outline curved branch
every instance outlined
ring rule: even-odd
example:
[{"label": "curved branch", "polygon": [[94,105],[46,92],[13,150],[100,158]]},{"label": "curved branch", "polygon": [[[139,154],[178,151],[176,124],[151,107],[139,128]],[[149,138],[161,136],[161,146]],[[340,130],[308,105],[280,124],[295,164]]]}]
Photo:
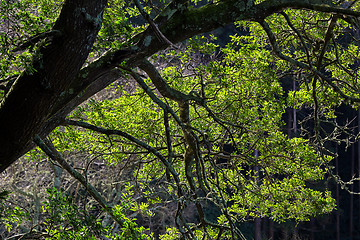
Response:
[{"label": "curved branch", "polygon": [[96,132],[101,133],[107,135],[115,135],[123,137],[133,142],[152,153],[164,164],[166,168],[172,175],[177,185],[180,196],[183,195],[182,190],[180,184],[180,180],[178,176],[178,175],[173,167],[163,155],[159,153],[156,149],[150,146],[144,142],[127,133],[120,130],[102,128],[85,122],[80,121],[68,120],[69,119],[65,120],[63,125],[71,125],[76,126],[95,131]]},{"label": "curved branch", "polygon": [[178,102],[188,101],[191,100],[201,104],[202,105],[204,101],[205,100],[201,98],[190,94],[185,94],[169,86],[167,82],[165,81],[157,70],[155,66],[148,61],[149,60],[144,59],[143,61],[139,62],[138,66],[144,71],[145,71],[150,78],[157,89],[163,96]]},{"label": "curved branch", "polygon": [[321,78],[321,79],[332,87],[335,92],[339,94],[342,98],[348,101],[355,102],[360,102],[360,98],[350,96],[346,94],[333,82],[338,80],[335,78],[329,78],[327,77],[322,73],[318,70],[305,63],[296,60],[290,57],[283,54],[282,53],[279,47],[274,34],[271,30],[269,25],[264,21],[260,22],[260,23],[266,33],[268,37],[274,52],[279,58],[284,60],[295,66],[296,66],[305,70],[308,70],[312,72],[317,76]]},{"label": "curved branch", "polygon": [[308,48],[306,45],[305,41],[303,37],[299,31],[295,27],[291,22],[291,21],[288,15],[284,12],[280,12],[281,15],[284,16],[285,19],[289,26],[296,34],[299,38],[304,48],[306,56],[309,66],[311,66],[312,65],[310,56]]},{"label": "curved branch", "polygon": [[69,174],[79,181],[89,192],[91,195],[112,218],[115,221],[122,227],[124,226],[124,222],[114,215],[112,209],[108,205],[105,200],[95,188],[88,182],[86,178],[77,171],[69,164],[66,161],[62,156],[56,149],[54,145],[47,139],[43,141],[37,134],[34,139],[34,142],[53,160],[59,163],[65,170],[69,172]]}]

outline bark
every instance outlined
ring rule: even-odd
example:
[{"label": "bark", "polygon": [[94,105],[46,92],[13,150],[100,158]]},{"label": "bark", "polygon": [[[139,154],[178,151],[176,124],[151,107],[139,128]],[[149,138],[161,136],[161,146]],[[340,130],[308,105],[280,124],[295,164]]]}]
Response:
[{"label": "bark", "polygon": [[[260,240],[262,239],[261,234],[261,219],[262,218],[258,217],[254,219],[254,240]],[[255,156],[256,160],[257,163],[259,160],[259,152],[256,148],[255,152]],[[256,176],[259,177],[259,167],[256,166],[254,169],[255,173],[256,171]]]},{"label": "bark", "polygon": [[[340,206],[337,207],[339,208],[336,212],[336,240],[340,240]],[[339,203],[340,201],[340,191],[339,184],[336,184],[336,202]],[[338,176],[339,172],[339,167],[338,158],[336,155],[335,160],[335,166],[336,176]],[[336,144],[336,153],[338,153],[338,147]]]},{"label": "bark", "polygon": [[269,234],[268,238],[270,239],[274,239],[274,223],[272,219],[269,219]]},{"label": "bark", "polygon": [[255,228],[254,233],[254,240],[259,240],[263,239],[261,237],[261,220],[260,218],[256,218],[254,221]]},{"label": "bark", "polygon": [[[357,165],[358,169],[357,173],[360,178],[360,140],[358,140],[357,143]],[[356,134],[360,134],[360,110],[358,110],[358,125],[357,129],[358,133]],[[358,183],[358,190],[360,193],[360,180]],[[358,206],[360,206],[360,195],[358,198]],[[357,213],[356,213],[359,217],[360,213],[360,208],[359,208]]]},{"label": "bark", "polygon": [[67,91],[72,82],[78,74],[90,51],[101,25],[102,14],[107,0],[98,0],[82,1],[70,0],[65,2],[62,10],[53,30],[59,31],[61,36],[54,37],[46,47],[42,48],[39,54],[38,59],[34,59],[33,64],[34,70],[27,70],[16,80],[11,89],[2,102],[0,106],[0,165],[0,171],[4,170],[19,157],[23,154],[26,148],[47,120],[56,100]]},{"label": "bark", "polygon": [[[350,194],[350,202],[349,221],[349,239],[353,239],[354,221],[354,194]],[[355,144],[351,146],[351,175],[349,176],[355,176]],[[350,191],[353,192],[354,192],[354,184],[350,185]],[[354,127],[355,129],[355,126]]]},{"label": "bark", "polygon": [[[52,31],[61,33],[53,37],[46,47],[42,49],[33,66],[36,71],[25,71],[16,81],[0,105],[0,173],[35,145],[31,142],[36,134],[44,138],[77,106],[94,94],[121,77],[121,71],[115,67],[125,60],[128,68],[137,66],[138,62],[167,47],[169,43],[158,37],[152,28],[149,28],[142,33],[135,37],[137,44],[127,49],[110,51],[97,61],[80,70],[84,63],[91,49],[101,25],[102,13],[106,5],[106,0],[91,0],[85,1],[67,0]],[[172,43],[177,43],[195,35],[213,30],[235,21],[245,20],[258,21],[274,13],[287,8],[301,8],[327,12],[334,12],[359,17],[360,13],[330,5],[323,1],[311,0],[269,0],[253,6],[253,1],[243,1],[227,0],[188,10],[184,10],[183,2],[179,1],[175,4],[171,4],[167,7],[177,9],[167,9],[154,20],[162,34]]]}]

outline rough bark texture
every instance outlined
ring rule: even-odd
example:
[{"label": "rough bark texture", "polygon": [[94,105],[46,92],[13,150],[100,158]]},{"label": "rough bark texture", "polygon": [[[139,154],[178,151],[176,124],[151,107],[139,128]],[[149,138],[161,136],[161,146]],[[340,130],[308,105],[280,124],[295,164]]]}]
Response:
[{"label": "rough bark texture", "polygon": [[[149,28],[137,37],[137,44],[128,49],[110,51],[97,61],[80,70],[84,63],[91,49],[101,25],[102,13],[106,5],[106,0],[89,0],[85,1],[67,0],[53,30],[58,30],[62,35],[56,37],[44,48],[34,64],[36,71],[23,73],[17,80],[3,101],[0,106],[0,172],[3,171],[33,146],[32,140],[35,134],[45,138],[73,109],[95,93],[101,90],[120,77],[121,73],[115,66],[125,60],[128,67],[134,67],[143,59],[167,47],[169,44],[157,38],[153,30]],[[324,1],[310,0],[269,0],[253,6],[252,1],[242,1],[228,0],[206,5],[201,8],[186,10],[179,4],[170,4],[167,8],[178,7],[177,11],[165,11],[155,20],[164,36],[173,43],[177,43],[197,34],[207,32],[235,21],[244,20],[259,21],[263,18],[286,8],[297,8],[312,9],[325,12],[337,12],[353,16],[359,17],[360,13],[324,4]],[[172,13],[171,17],[165,13]]]},{"label": "rough bark texture", "polygon": [[96,38],[98,32],[101,26],[102,13],[106,4],[106,0],[91,0],[84,1],[68,0],[64,5],[61,13],[53,29],[60,31],[61,36],[55,38],[45,47],[41,49],[41,52],[33,64],[34,70],[25,72],[18,78],[1,104],[0,109],[0,171],[4,170],[13,162],[24,153],[24,148],[28,146],[35,134],[40,131],[50,114],[56,100],[63,94],[65,94],[72,82],[75,78],[86,59]]}]

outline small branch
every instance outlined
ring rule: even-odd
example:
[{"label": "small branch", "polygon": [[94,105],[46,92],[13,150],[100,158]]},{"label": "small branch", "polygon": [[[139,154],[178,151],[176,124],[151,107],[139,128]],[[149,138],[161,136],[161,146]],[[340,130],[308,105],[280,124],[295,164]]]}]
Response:
[{"label": "small branch", "polygon": [[27,41],[23,43],[19,46],[12,50],[12,52],[15,52],[22,51],[31,46],[33,46],[38,42],[43,39],[47,38],[48,37],[57,37],[61,36],[61,32],[57,30],[54,30],[42,33],[41,33],[31,38]]},{"label": "small branch", "polygon": [[167,39],[165,35],[163,35],[163,34],[158,27],[151,18],[145,11],[142,6],[139,0],[134,0],[134,2],[139,11],[144,18],[149,24],[150,26],[154,31],[155,35],[159,40],[160,41],[166,43],[171,46],[175,48],[177,48],[171,41]]},{"label": "small branch", "polygon": [[158,158],[162,161],[165,166],[170,172],[174,178],[181,195],[182,195],[182,193],[180,185],[180,180],[177,173],[176,172],[172,165],[167,161],[165,157],[161,154],[154,148],[145,143],[129,134],[125,132],[119,130],[109,129],[102,128],[94,125],[89,124],[85,122],[70,120],[68,120],[68,119],[64,121],[64,125],[70,125],[77,126],[91,130],[100,133],[107,135],[115,135],[123,137],[131,141],[144,148],[155,155]]},{"label": "small branch", "polygon": [[317,140],[319,136],[319,129],[320,125],[319,118],[319,109],[317,95],[317,90],[316,92],[317,84],[317,77],[314,77],[312,84],[312,94],[314,102],[314,122],[315,140]]},{"label": "small branch", "polygon": [[123,221],[117,218],[113,213],[112,208],[108,206],[105,200],[95,188],[87,181],[83,175],[82,175],[66,162],[66,161],[62,156],[56,149],[52,142],[46,139],[43,141],[37,134],[34,139],[34,141],[51,159],[55,161],[71,175],[81,183],[87,190],[90,194],[104,209],[113,219],[115,221],[121,226],[123,227],[124,225]]},{"label": "small branch", "polygon": [[34,200],[35,202],[36,197],[31,193],[30,192],[26,192],[16,186],[14,182],[11,185],[11,186],[15,192],[16,192],[22,195],[30,198]]},{"label": "small branch", "polygon": [[[336,25],[336,23],[339,17],[337,16],[339,15],[333,15],[331,19],[326,32],[323,46],[321,50],[321,52],[319,56],[317,66],[316,66],[319,71],[321,71],[321,67],[322,61],[324,58],[325,53],[328,48],[329,43],[332,38],[333,34],[333,31]],[[334,44],[336,44],[335,41]]]},{"label": "small branch", "polygon": [[355,102],[360,102],[360,98],[350,96],[345,94],[334,82],[338,81],[337,80],[336,78],[329,78],[327,77],[322,73],[318,70],[305,63],[296,60],[283,54],[282,54],[277,42],[274,34],[267,23],[264,21],[260,22],[259,22],[265,31],[268,36],[268,38],[270,42],[274,52],[279,58],[288,62],[292,64],[293,65],[305,70],[309,70],[322,79],[322,80],[330,85],[336,93],[337,93],[344,99],[348,101]]},{"label": "small branch", "polygon": [[349,189],[349,185],[353,185],[355,181],[360,181],[360,177],[356,178],[354,177],[349,181],[347,182],[343,181],[339,175],[335,175],[331,173],[332,176],[339,185],[340,185],[341,189],[343,189],[349,193],[355,195],[360,195],[360,192],[356,192],[352,191]]},{"label": "small branch", "polygon": [[172,116],[181,128],[184,128],[185,126],[170,106],[165,103],[158,98],[152,91],[148,85],[147,85],[139,74],[135,72],[130,69],[125,69],[124,67],[124,70],[128,71],[130,75],[134,78],[141,87],[156,104],[165,111],[171,114]]},{"label": "small branch", "polygon": [[20,234],[12,236],[8,238],[5,239],[8,240],[13,240],[30,239],[42,239],[51,237],[48,233],[44,233],[35,231],[31,231],[29,232]]},{"label": "small branch", "polygon": [[[166,138],[167,147],[168,151],[168,162],[171,164],[174,153],[173,153],[171,137],[170,132],[169,121],[168,112],[165,112],[164,110],[164,123]],[[169,182],[170,182],[170,178],[168,170],[166,170],[166,175]]]}]

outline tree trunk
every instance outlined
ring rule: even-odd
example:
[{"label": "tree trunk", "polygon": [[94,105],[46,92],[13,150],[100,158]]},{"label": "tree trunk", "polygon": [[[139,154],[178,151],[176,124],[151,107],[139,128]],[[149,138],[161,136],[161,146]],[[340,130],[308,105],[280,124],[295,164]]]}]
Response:
[{"label": "tree trunk", "polygon": [[[360,176],[360,140],[358,140],[357,145],[357,153],[358,162],[357,164],[358,170],[357,173],[359,178]],[[358,134],[360,134],[360,110],[358,110]],[[358,216],[360,216],[360,195],[358,195],[359,200],[358,203]],[[360,181],[358,181],[358,192],[360,192]],[[358,230],[359,232],[359,228],[358,226]]]},{"label": "tree trunk", "polygon": [[[254,221],[254,240],[261,240],[261,219],[260,217],[256,217]],[[259,167],[256,166],[254,170],[255,170],[256,174],[256,177],[259,178]],[[259,155],[259,154],[258,150],[255,150],[255,155],[256,161],[258,161]]]},{"label": "tree trunk", "polygon": [[274,224],[273,220],[269,219],[269,239],[274,240]]},{"label": "tree trunk", "polygon": [[[297,135],[297,114],[296,109],[297,108],[293,107],[293,127],[294,137],[298,136]],[[296,91],[296,80],[293,80],[293,91]]]},{"label": "tree trunk", "polygon": [[[340,207],[339,205],[338,208],[336,212],[336,240],[340,240]],[[339,204],[340,198],[340,193],[339,184],[336,184],[336,200],[337,204]],[[335,159],[335,163],[336,173],[337,176],[339,173],[338,169],[339,167],[338,162],[338,158],[336,155]],[[338,147],[336,144],[336,153],[338,153]]]},{"label": "tree trunk", "polygon": [[[349,239],[352,240],[353,238],[353,220],[354,202],[354,195],[352,194],[350,194],[350,205],[349,222]],[[352,145],[351,150],[351,179],[354,175],[355,153],[355,145]],[[354,191],[354,184],[350,185],[350,191]]]},{"label": "tree trunk", "polygon": [[33,61],[33,70],[27,70],[16,80],[0,106],[0,164],[0,173],[10,165],[19,157],[24,154],[25,148],[29,146],[35,134],[39,133],[42,128],[48,119],[57,100],[66,95],[70,85],[76,77],[87,58],[101,26],[102,13],[106,5],[107,0],[90,0],[84,1],[68,0],[64,4],[59,17],[54,26],[53,30],[59,32],[59,36],[53,37],[47,46],[41,48],[38,58]]}]

